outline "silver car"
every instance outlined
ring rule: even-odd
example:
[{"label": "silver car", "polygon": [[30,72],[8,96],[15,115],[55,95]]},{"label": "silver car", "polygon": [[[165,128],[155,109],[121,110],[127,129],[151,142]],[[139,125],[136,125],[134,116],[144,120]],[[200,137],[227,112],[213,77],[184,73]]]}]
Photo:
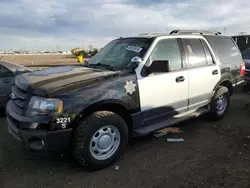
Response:
[{"label": "silver car", "polygon": [[0,109],[6,108],[5,107],[5,106],[9,98],[9,96],[11,92],[11,88],[14,82],[14,79],[16,75],[28,72],[33,71],[32,69],[19,65],[11,63],[4,61],[0,61]]}]

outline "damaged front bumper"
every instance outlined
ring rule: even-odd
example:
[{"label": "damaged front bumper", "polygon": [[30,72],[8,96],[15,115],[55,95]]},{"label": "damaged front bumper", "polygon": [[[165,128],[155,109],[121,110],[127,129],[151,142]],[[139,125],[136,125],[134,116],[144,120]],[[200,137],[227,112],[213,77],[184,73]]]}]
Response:
[{"label": "damaged front bumper", "polygon": [[66,149],[69,147],[72,130],[71,128],[66,129],[62,130],[50,131],[45,130],[31,129],[27,127],[49,125],[51,118],[49,117],[36,117],[32,118],[20,115],[14,111],[11,107],[12,103],[12,101],[7,102],[6,111],[8,126],[8,130],[10,134],[11,134],[18,140],[23,144],[26,149],[39,150],[59,150]]}]

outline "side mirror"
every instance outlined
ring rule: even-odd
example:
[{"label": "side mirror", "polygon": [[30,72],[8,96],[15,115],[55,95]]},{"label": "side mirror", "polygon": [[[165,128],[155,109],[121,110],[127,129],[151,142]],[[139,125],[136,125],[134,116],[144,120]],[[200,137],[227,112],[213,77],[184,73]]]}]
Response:
[{"label": "side mirror", "polygon": [[142,64],[142,59],[140,57],[136,56],[132,58],[130,62],[127,66],[128,67],[134,69],[136,69],[141,62]]},{"label": "side mirror", "polygon": [[167,60],[156,60],[154,61],[153,61],[151,65],[147,68],[147,70],[149,74],[154,73],[158,73],[169,72],[169,61]]}]

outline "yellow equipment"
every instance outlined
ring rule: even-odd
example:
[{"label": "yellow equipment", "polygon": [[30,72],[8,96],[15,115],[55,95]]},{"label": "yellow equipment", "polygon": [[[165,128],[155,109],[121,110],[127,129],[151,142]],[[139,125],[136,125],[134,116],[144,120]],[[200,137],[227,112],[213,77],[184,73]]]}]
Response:
[{"label": "yellow equipment", "polygon": [[82,55],[78,55],[77,58],[79,63],[83,63],[83,56]]},{"label": "yellow equipment", "polygon": [[71,53],[76,56],[77,56],[78,61],[79,63],[83,63],[84,50],[85,49],[75,48],[71,50]]}]

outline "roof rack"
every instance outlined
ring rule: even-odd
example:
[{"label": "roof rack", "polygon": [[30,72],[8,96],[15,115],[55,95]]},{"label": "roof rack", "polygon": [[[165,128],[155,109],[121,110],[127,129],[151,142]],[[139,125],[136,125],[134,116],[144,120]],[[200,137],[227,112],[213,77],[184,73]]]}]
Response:
[{"label": "roof rack", "polygon": [[169,35],[169,33],[159,33],[161,32],[157,33],[156,32],[152,33],[141,33],[138,35],[143,36],[148,35],[146,36],[151,35]]},{"label": "roof rack", "polygon": [[174,30],[169,33],[170,34],[193,34],[208,35],[221,35],[221,32],[216,31],[200,30]]}]

